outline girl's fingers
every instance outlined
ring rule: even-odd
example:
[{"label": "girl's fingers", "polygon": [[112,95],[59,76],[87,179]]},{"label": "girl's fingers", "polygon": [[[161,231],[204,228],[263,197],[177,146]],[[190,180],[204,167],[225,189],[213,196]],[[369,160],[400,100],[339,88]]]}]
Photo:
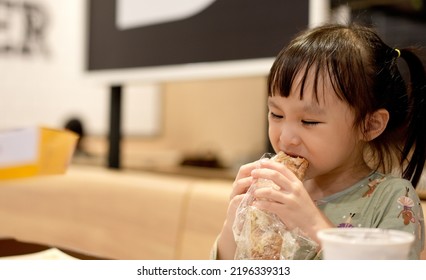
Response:
[{"label": "girl's fingers", "polygon": [[251,175],[252,170],[256,168],[258,166],[258,162],[253,162],[244,165],[240,167],[239,171],[233,184],[233,189],[230,196],[231,200],[234,196],[246,193],[248,189],[251,185],[253,181],[253,179]]},{"label": "girl's fingers", "polygon": [[[255,170],[262,170],[266,169],[273,170],[281,174],[285,177],[290,181],[292,182],[299,181],[299,180],[295,174],[289,169],[284,165],[281,163],[269,160],[270,161],[259,161],[258,168]],[[273,179],[273,177],[270,178]]]},{"label": "girl's fingers", "polygon": [[272,181],[271,187],[275,188],[275,189],[284,191],[288,192],[292,192],[294,188],[293,184],[294,184],[301,181],[297,181],[297,177],[296,176],[296,181],[293,181],[293,179],[287,177],[287,175],[275,170],[263,168],[259,169],[253,170],[251,174],[253,178],[253,180],[259,179],[263,179],[267,180]]},{"label": "girl's fingers", "polygon": [[253,178],[251,177],[247,177],[235,181],[233,187],[233,189],[230,196],[231,200],[235,195],[245,194],[251,185],[253,180]]},{"label": "girl's fingers", "polygon": [[259,161],[255,161],[241,166],[236,177],[237,179],[245,177],[250,176],[251,171],[259,166]]},{"label": "girl's fingers", "polygon": [[286,204],[286,202],[292,199],[291,194],[286,191],[281,190],[283,189],[278,190],[275,188],[271,188],[267,187],[265,188],[260,188],[256,190],[253,194],[257,199],[264,200],[272,201],[276,202],[280,204]]},{"label": "girl's fingers", "polygon": [[283,204],[277,202],[273,202],[264,200],[256,200],[253,204],[256,208],[260,209],[269,213],[275,213],[285,225],[289,230],[290,230],[296,227],[296,226],[288,216],[288,213],[292,213],[287,211],[283,211]]}]

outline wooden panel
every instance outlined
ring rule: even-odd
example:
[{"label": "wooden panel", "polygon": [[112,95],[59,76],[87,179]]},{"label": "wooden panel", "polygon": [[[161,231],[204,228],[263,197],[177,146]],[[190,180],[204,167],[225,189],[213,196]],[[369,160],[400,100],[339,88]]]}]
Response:
[{"label": "wooden panel", "polygon": [[222,227],[225,218],[229,200],[228,199],[232,189],[232,181],[221,181],[217,180],[207,181],[196,183],[192,186],[191,192],[188,198],[188,205],[186,211],[186,216],[184,221],[182,233],[177,253],[177,259],[209,259],[210,251]]},{"label": "wooden panel", "polygon": [[189,184],[189,180],[177,177],[155,176],[149,174],[116,172],[104,169],[83,169],[72,169],[66,176],[55,176],[7,182],[2,182],[0,193],[0,236],[13,237],[25,242],[38,243],[111,259],[174,259],[183,205],[183,200]]}]

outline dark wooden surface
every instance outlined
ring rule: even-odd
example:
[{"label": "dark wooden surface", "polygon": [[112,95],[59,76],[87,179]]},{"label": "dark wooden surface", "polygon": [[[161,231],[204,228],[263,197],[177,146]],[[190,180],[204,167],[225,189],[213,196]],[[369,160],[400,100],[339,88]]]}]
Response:
[{"label": "dark wooden surface", "polygon": [[[36,253],[53,248],[54,247],[46,246],[47,245],[19,241],[14,239],[9,238],[7,239],[0,239],[0,257],[4,257],[22,255]],[[84,254],[70,250],[60,248],[56,248],[66,254],[78,259],[85,260],[105,260],[107,259],[95,256]]]}]

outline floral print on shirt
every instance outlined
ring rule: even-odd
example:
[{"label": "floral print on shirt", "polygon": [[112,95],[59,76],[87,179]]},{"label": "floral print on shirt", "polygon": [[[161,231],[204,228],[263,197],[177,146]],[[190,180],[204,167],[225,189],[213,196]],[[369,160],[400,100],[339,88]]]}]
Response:
[{"label": "floral print on shirt", "polygon": [[[343,223],[341,223],[336,227],[341,228],[353,228],[354,226],[352,224],[352,219],[355,215],[355,213],[350,213],[345,222]],[[344,216],[343,218],[345,218]]]},{"label": "floral print on shirt", "polygon": [[408,225],[410,222],[413,223],[416,221],[414,211],[413,213],[412,207],[414,206],[414,202],[409,196],[408,198],[409,189],[407,186],[405,196],[402,196],[397,199],[397,203],[402,206],[404,207],[398,215],[398,218],[402,217],[404,224],[404,225]]},{"label": "floral print on shirt", "polygon": [[364,193],[362,197],[370,197],[373,193],[378,185],[386,179],[384,176],[380,178],[377,178],[373,180],[370,179],[370,183],[369,181],[368,186],[369,189]]}]

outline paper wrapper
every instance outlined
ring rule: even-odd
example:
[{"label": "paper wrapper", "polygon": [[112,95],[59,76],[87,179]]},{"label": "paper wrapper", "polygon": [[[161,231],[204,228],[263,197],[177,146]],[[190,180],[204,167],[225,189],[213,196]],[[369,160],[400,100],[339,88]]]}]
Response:
[{"label": "paper wrapper", "polygon": [[258,188],[270,187],[274,188],[278,187],[271,181],[262,179],[254,182],[247,192],[237,211],[235,221],[233,225],[233,232],[237,247],[234,259],[274,260],[285,259],[311,259],[315,257],[318,248],[318,244],[312,240],[304,236],[302,232],[298,229],[288,230],[283,222],[274,213],[268,213],[251,205],[254,201],[253,192]]},{"label": "paper wrapper", "polygon": [[76,133],[66,130],[62,130],[39,127],[29,127],[25,128],[4,131],[0,131],[0,180],[4,180],[44,175],[59,174],[64,174],[68,167],[75,149],[78,138]]}]

